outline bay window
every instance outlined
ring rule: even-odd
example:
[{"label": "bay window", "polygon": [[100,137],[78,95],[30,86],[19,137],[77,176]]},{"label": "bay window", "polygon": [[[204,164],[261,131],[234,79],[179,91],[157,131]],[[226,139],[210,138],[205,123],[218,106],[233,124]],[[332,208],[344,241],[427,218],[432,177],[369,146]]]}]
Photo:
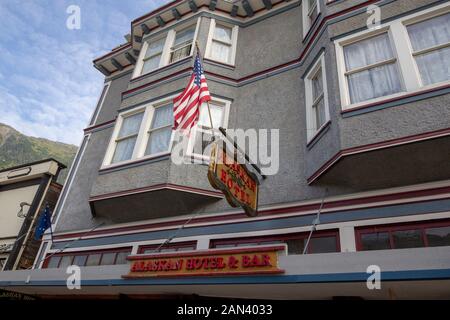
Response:
[{"label": "bay window", "polygon": [[395,20],[386,23],[374,30],[364,31],[335,40],[342,107],[345,110],[374,102],[381,101],[387,97],[400,97],[411,92],[419,91],[423,88],[432,88],[447,84],[450,80],[450,5],[447,3]]},{"label": "bay window", "polygon": [[[153,102],[119,114],[111,140],[106,152],[102,168],[125,164],[139,159],[152,158],[168,155],[171,151],[173,138],[173,128],[174,122],[172,97]],[[192,128],[186,152],[188,156],[198,155],[203,159],[202,155],[205,148],[211,141],[211,128],[207,105],[205,102],[200,108],[200,112],[199,119],[196,126]],[[213,126],[219,136],[217,129],[220,127],[226,127],[227,123],[230,101],[213,97],[210,106]],[[205,159],[210,159],[208,154]]]},{"label": "bay window", "polygon": [[330,119],[328,105],[328,97],[325,73],[325,68],[324,55],[322,54],[305,77],[306,108],[307,126],[307,133],[308,141],[310,141],[314,136],[327,122]]},{"label": "bay window", "polygon": [[217,23],[215,19],[211,19],[210,30],[206,49],[206,53],[205,57],[212,60],[223,63],[227,64],[234,65],[235,61],[235,57],[237,37],[238,27],[218,22]]},{"label": "bay window", "polygon": [[161,36],[159,34],[155,37],[145,37],[143,43],[141,51],[133,74],[133,78],[143,75],[192,55],[194,51],[194,45],[199,24],[200,19],[197,19],[197,23],[188,25],[184,24],[182,26],[171,29]]}]

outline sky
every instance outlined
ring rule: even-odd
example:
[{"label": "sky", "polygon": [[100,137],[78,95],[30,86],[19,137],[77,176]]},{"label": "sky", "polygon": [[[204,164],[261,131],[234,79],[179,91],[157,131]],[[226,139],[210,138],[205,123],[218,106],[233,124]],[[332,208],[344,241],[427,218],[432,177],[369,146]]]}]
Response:
[{"label": "sky", "polygon": [[[108,52],[113,48],[125,42],[124,35],[130,32],[130,24],[132,20],[153,10],[170,1],[165,0],[0,0],[0,123],[4,123],[27,135],[45,138],[70,144],[79,145],[85,128],[95,107],[103,86],[104,76],[92,66],[92,60]],[[68,7],[72,5],[78,6],[80,10],[80,29],[69,29],[66,25],[67,20],[71,18],[73,11],[67,13]]]}]

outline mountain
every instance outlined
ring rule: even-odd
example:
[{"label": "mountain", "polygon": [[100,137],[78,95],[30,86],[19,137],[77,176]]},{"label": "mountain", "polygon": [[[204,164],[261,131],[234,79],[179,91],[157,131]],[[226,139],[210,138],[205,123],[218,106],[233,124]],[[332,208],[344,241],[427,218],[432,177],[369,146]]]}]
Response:
[{"label": "mountain", "polygon": [[[27,136],[19,132],[10,126],[0,123],[0,169],[11,167],[36,161],[48,158],[53,158],[64,164],[69,168],[74,158],[78,147],[68,144],[53,141],[41,138]],[[68,169],[66,169],[61,172],[58,182],[63,183],[68,173]]]}]

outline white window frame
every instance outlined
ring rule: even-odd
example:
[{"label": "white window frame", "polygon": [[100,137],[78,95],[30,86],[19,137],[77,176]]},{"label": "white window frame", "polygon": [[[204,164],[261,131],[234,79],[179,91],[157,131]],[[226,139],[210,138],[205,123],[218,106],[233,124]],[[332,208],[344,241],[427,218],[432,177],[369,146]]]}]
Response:
[{"label": "white window frame", "polygon": [[[450,83],[450,80],[425,86],[421,83],[421,78],[414,56],[412,47],[406,27],[409,25],[436,17],[450,12],[450,4],[446,3],[426,10],[391,21],[381,25],[377,29],[362,31],[340,39],[335,40],[337,66],[342,110],[346,110],[360,107],[366,105],[420,91],[427,90],[442,86]],[[391,46],[398,64],[401,84],[403,88],[401,92],[356,103],[351,103],[347,79],[345,74],[346,70],[344,54],[344,46],[361,41],[366,39],[387,32],[391,42]]]},{"label": "white window frame", "polygon": [[[144,160],[169,155],[172,149],[174,134],[173,130],[172,132],[169,144],[168,150],[154,154],[146,155],[145,154],[154,113],[156,108],[166,105],[171,102],[175,96],[162,99],[147,104],[143,106],[140,106],[119,114],[109,143],[105,155],[101,169],[109,168],[135,162],[137,160]],[[123,122],[123,119],[129,116],[139,113],[140,112],[144,112],[138,135],[131,159],[123,161],[112,163],[111,162],[113,158],[116,147],[116,140]]]},{"label": "white window frame", "polygon": [[[198,124],[192,128],[192,135],[189,140],[187,147],[186,157],[191,157],[197,160],[204,161],[209,161],[210,157],[199,154],[193,152],[196,137],[198,132],[206,132],[211,130],[207,129],[200,128]],[[213,99],[209,102],[212,104],[216,104],[221,105],[224,109],[223,117],[221,127],[228,128],[229,116],[230,109],[231,105],[231,101],[215,97],[210,97]],[[216,137],[220,137],[220,132],[216,129]],[[205,105],[201,107],[206,107],[206,103],[204,103]]]},{"label": "white window frame", "polygon": [[[327,125],[330,120],[328,97],[327,81],[326,77],[325,60],[325,53],[322,53],[314,64],[311,69],[305,77],[305,87],[306,109],[307,136],[307,142],[309,143],[323,127]],[[313,100],[313,90],[312,79],[316,76],[318,72],[322,72],[322,81],[323,93],[325,117],[325,121],[319,128],[315,128],[315,116],[313,108],[314,101]]]},{"label": "white window frame", "polygon": [[[312,8],[310,8],[308,0],[303,0],[302,5],[302,11],[303,31],[303,37],[305,38],[307,35],[309,31],[312,26],[313,22],[311,22],[309,18],[309,14]],[[317,11],[317,17],[321,12],[320,1],[318,0],[314,0],[316,1],[316,5],[315,7]]]},{"label": "white window frame", "polygon": [[[192,57],[195,49],[195,43],[197,39],[200,23],[200,19],[199,17],[195,23],[190,22],[182,24],[173,28],[169,29],[165,34],[154,37],[146,37],[141,41],[143,42],[142,47],[140,51],[138,59],[134,69],[132,79],[136,78],[152,72],[154,72],[163,67],[173,64],[177,63],[179,60],[171,63],[170,61],[171,49],[174,43],[177,31],[181,31],[194,25],[196,25],[193,40],[193,44],[191,48],[190,54],[185,58]],[[142,71],[144,62],[144,58],[150,42],[158,41],[163,38],[165,38],[163,50],[158,68],[156,68],[144,74]]]},{"label": "white window frame", "polygon": [[[205,58],[224,64],[227,64],[233,66],[235,65],[235,60],[237,47],[237,43],[238,33],[239,27],[236,25],[232,25],[228,23],[225,23],[221,21],[217,24],[216,19],[212,18],[211,17],[207,43],[205,51]],[[229,61],[226,62],[215,59],[212,55],[212,44],[214,39],[214,34],[216,25],[221,25],[228,28],[231,28],[232,32],[231,38],[232,42],[231,43],[231,47]]]}]

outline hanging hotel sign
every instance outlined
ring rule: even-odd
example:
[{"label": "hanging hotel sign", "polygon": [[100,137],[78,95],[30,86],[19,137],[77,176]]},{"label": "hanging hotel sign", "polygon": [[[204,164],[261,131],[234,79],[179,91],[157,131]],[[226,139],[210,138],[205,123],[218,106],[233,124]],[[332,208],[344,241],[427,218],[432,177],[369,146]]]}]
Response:
[{"label": "hanging hotel sign", "polygon": [[225,146],[219,147],[217,143],[214,143],[211,152],[210,162],[208,172],[208,179],[213,188],[217,189],[222,191],[230,205],[234,207],[242,207],[248,216],[257,216],[258,195],[259,183],[257,177],[248,170],[245,163],[239,163],[236,159],[236,157],[231,157],[227,155],[226,148]]},{"label": "hanging hotel sign", "polygon": [[129,256],[127,259],[131,261],[130,269],[130,273],[121,277],[125,278],[167,277],[186,276],[212,276],[266,274],[275,274],[284,273],[284,271],[278,267],[278,252],[287,250],[285,246],[271,246],[261,248],[219,249],[200,252],[186,252],[153,254]]}]

